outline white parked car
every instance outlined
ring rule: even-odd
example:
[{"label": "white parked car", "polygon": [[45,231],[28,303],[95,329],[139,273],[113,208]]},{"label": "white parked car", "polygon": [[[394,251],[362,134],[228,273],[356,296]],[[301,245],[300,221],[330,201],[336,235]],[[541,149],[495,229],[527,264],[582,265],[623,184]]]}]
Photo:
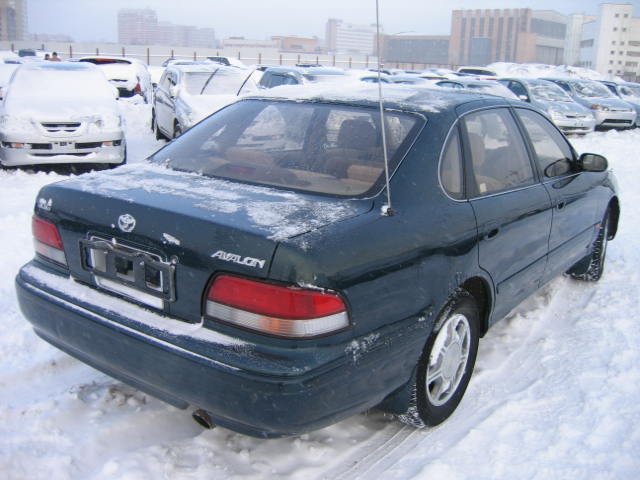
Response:
[{"label": "white parked car", "polygon": [[141,99],[146,103],[151,104],[153,101],[153,88],[151,76],[145,64],[137,59],[132,58],[105,56],[96,56],[92,57],[83,57],[77,60],[80,62],[91,63],[100,67],[103,71],[107,78],[118,90],[120,98],[129,98],[135,100]]},{"label": "white parked car", "polygon": [[251,71],[213,63],[208,64],[176,65],[169,65],[162,76],[156,89],[153,114],[155,131],[157,138],[173,138],[194,125],[214,112],[236,100],[241,93],[249,93],[257,90],[257,86],[251,76]]},{"label": "white parked car", "polygon": [[118,166],[126,161],[126,151],[122,120],[117,102],[117,92],[97,67],[84,63],[58,62],[31,62],[20,66],[14,73],[8,85],[3,89],[0,107],[0,166],[17,166],[41,164],[100,164],[106,167]]}]

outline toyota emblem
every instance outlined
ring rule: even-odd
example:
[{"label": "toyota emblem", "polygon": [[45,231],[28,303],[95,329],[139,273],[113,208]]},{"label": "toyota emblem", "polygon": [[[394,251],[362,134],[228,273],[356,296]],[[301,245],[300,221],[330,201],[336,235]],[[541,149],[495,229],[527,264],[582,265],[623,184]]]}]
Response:
[{"label": "toyota emblem", "polygon": [[136,220],[132,215],[128,214],[124,214],[119,216],[118,221],[118,227],[124,232],[132,232],[136,225]]}]

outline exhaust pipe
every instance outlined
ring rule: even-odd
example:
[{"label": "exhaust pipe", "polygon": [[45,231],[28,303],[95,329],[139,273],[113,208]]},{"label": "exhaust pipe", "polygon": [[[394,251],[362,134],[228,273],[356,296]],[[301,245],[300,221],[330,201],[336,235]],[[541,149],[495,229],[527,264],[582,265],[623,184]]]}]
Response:
[{"label": "exhaust pipe", "polygon": [[201,409],[197,409],[199,410],[194,411],[192,415],[193,419],[201,426],[206,429],[212,429],[216,427],[215,423],[213,421],[207,411]]}]

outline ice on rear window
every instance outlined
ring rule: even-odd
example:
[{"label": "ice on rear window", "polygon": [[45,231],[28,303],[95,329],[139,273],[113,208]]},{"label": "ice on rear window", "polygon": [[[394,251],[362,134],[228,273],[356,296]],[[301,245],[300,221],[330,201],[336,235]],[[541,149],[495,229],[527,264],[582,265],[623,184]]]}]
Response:
[{"label": "ice on rear window", "polygon": [[[155,154],[152,160],[175,169],[231,180],[337,196],[361,197],[381,188],[385,165],[382,147],[381,125],[379,109],[327,103],[260,100],[247,100],[230,106],[190,130],[178,140]],[[386,115],[385,121],[389,166],[392,172],[410,146],[422,121],[417,115],[389,111]]]}]

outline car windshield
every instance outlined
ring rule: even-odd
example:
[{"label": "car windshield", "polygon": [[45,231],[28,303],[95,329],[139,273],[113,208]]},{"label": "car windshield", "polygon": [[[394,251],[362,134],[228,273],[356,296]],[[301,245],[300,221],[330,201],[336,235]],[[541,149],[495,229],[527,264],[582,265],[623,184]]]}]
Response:
[{"label": "car windshield", "polygon": [[192,95],[216,95],[221,94],[230,95],[236,95],[245,82],[248,72],[239,70],[217,69],[211,71],[197,72],[189,72],[185,74],[184,84],[187,92]]},{"label": "car windshield", "polygon": [[[171,168],[238,181],[336,196],[356,197],[368,195],[382,188],[384,176],[384,162],[381,144],[379,111],[375,108],[369,108],[327,103],[255,100],[245,100],[225,108],[189,130],[178,139],[156,153],[150,160],[164,164]],[[388,112],[385,119],[390,172],[394,169],[415,138],[416,131],[423,123],[417,115]]]},{"label": "car windshield", "polygon": [[614,96],[609,89],[603,85],[595,82],[587,81],[577,81],[572,83],[575,90],[578,95],[585,98],[609,98]]},{"label": "car windshield", "polygon": [[632,95],[637,96],[635,97],[640,97],[640,84],[636,85],[636,84],[632,85],[626,85],[625,87],[629,89],[632,93]]},{"label": "car windshield", "polygon": [[479,91],[485,93],[512,99],[517,99],[517,97],[508,89],[500,84],[494,83],[490,84],[474,83],[467,83],[466,88]]},{"label": "car windshield", "polygon": [[635,88],[628,86],[623,85],[619,86],[619,91],[622,97],[625,98],[636,100],[640,97],[640,89]]},{"label": "car windshield", "polygon": [[531,85],[530,90],[532,95],[535,99],[545,101],[563,101],[568,102],[572,101],[570,97],[559,87],[552,85]]}]

